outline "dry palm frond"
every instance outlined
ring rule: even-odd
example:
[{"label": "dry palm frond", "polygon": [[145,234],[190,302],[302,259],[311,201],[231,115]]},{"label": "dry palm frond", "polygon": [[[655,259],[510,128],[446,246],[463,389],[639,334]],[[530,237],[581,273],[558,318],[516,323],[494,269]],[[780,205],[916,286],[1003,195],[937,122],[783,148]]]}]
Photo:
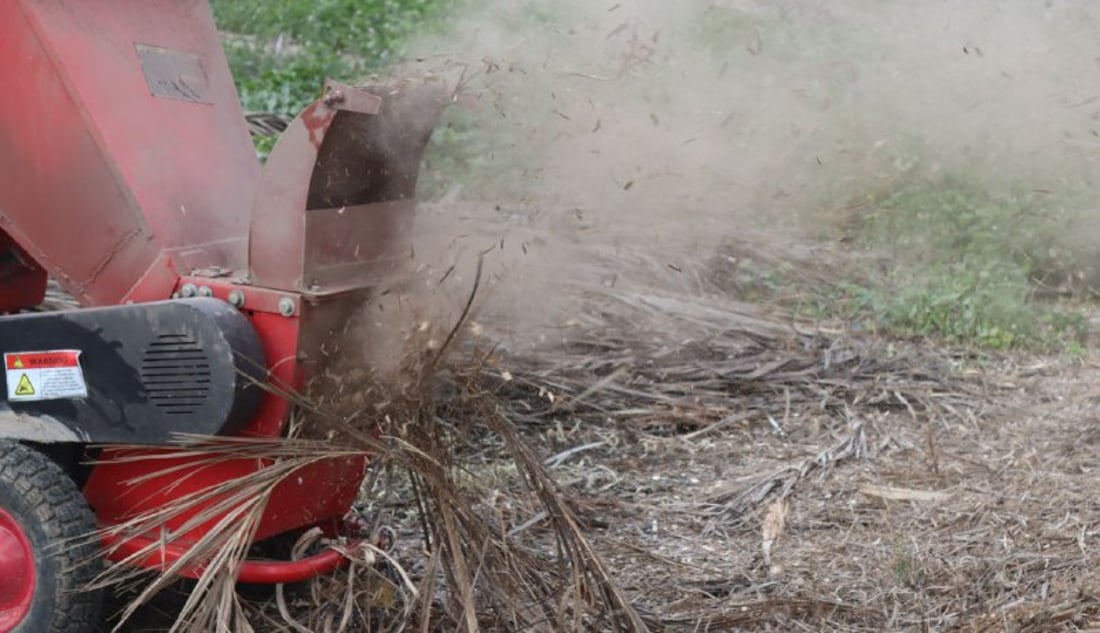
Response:
[{"label": "dry palm frond", "polygon": [[[414,336],[397,378],[384,385],[365,375],[357,386],[341,380],[339,394],[385,394],[384,405],[371,408],[369,416],[322,384],[319,396],[282,393],[301,413],[293,425],[307,436],[275,439],[187,438],[170,456],[193,460],[185,467],[166,461],[164,469],[134,482],[171,474],[182,477],[208,463],[243,458],[262,460],[268,465],[247,476],[182,496],[168,507],[153,510],[97,534],[115,540],[136,535],[158,534],[162,540],[113,565],[97,583],[101,586],[145,582],[121,615],[124,621],[142,604],[192,568],[203,570],[171,631],[249,631],[251,626],[235,590],[236,575],[251,546],[268,499],[279,483],[318,460],[371,454],[373,466],[367,489],[418,511],[425,549],[404,555],[423,559],[404,566],[384,552],[364,549],[350,569],[313,583],[306,606],[280,598],[259,614],[277,619],[295,631],[353,631],[371,621],[370,630],[398,630],[417,619],[422,630],[523,630],[567,631],[609,628],[616,631],[646,631],[646,626],[582,532],[567,500],[507,420],[491,414],[495,401],[480,390],[480,353],[468,367],[441,358],[446,346],[428,345]],[[469,436],[494,434],[512,456],[521,488],[508,502],[529,515],[544,512],[551,528],[549,545],[528,533],[510,533],[509,523],[492,511],[494,484],[461,460]],[[126,564],[157,553],[159,547],[212,520],[216,524],[180,559],[150,579]],[[377,606],[382,558],[398,595],[387,605]],[[452,341],[460,335],[457,327],[434,339]],[[123,450],[117,459],[148,459],[148,453],[128,458]],[[175,531],[163,527],[175,519],[183,522]],[[421,328],[418,337],[439,334]],[[203,511],[184,520],[197,507]]]},{"label": "dry palm frond", "polygon": [[864,422],[856,420],[851,422],[846,433],[838,442],[796,465],[786,465],[772,472],[762,473],[745,482],[738,482],[717,492],[702,509],[714,517],[708,527],[708,531],[714,530],[722,523],[743,517],[749,508],[757,506],[765,500],[774,496],[780,501],[785,500],[797,484],[815,471],[828,469],[843,461],[861,457],[867,452]]},{"label": "dry palm frond", "polygon": [[[646,627],[583,534],[565,500],[534,455],[505,420],[494,419],[489,426],[502,435],[529,485],[549,516],[560,557],[554,560],[509,536],[506,529],[480,508],[487,487],[475,480],[458,481],[464,471],[455,463],[448,440],[430,431],[386,437],[390,449],[379,458],[379,467],[396,466],[406,469],[419,496],[432,565],[417,581],[393,559],[387,561],[397,572],[403,602],[399,611],[388,614],[391,628],[411,620],[417,612],[425,624],[436,618],[463,630],[478,631],[495,622],[525,630],[573,631],[601,622],[618,631],[645,631]],[[278,483],[316,460],[363,454],[355,449],[307,440],[264,440],[208,439],[181,449],[202,464],[247,456],[270,461],[270,465],[248,476],[182,497],[169,507],[151,511],[95,536],[117,538],[150,533],[162,534],[161,540],[114,564],[97,582],[97,586],[145,583],[121,615],[124,622],[141,606],[191,569],[203,569],[171,631],[252,631],[235,589],[237,570],[248,553],[268,499]],[[314,586],[314,606],[301,617],[293,615],[283,599],[275,606],[296,631],[349,631],[348,624],[369,620],[371,587],[379,587],[377,560],[386,553],[362,549],[352,567]],[[179,560],[152,577],[126,564],[157,553],[159,548],[198,526],[216,518],[216,524]],[[205,509],[173,531],[164,530],[165,523],[201,505]]]},{"label": "dry palm frond", "polygon": [[[121,614],[119,626],[152,597],[178,580],[201,568],[196,583],[171,630],[175,632],[222,631],[250,631],[235,590],[240,565],[246,558],[271,494],[280,483],[309,465],[332,458],[361,456],[363,452],[320,442],[290,439],[208,438],[183,437],[177,451],[163,453],[164,458],[189,460],[185,466],[176,465],[123,483],[136,484],[148,479],[195,472],[228,460],[251,459],[266,462],[266,466],[244,477],[226,480],[181,496],[169,505],[145,512],[122,523],[105,528],[92,537],[114,543],[104,554],[119,560],[102,574],[93,587],[142,584],[142,589]],[[146,559],[156,559],[162,547],[185,544],[180,538],[209,522],[214,522],[195,543],[188,543],[185,555],[167,565],[147,583],[148,574],[133,564]],[[127,556],[114,556],[128,539],[156,534],[156,541]],[[125,452],[111,459],[111,463],[158,458],[142,451],[129,457]],[[175,530],[166,527],[171,521],[186,517]]]},{"label": "dry palm frond", "polygon": [[832,331],[801,322],[785,311],[740,302],[735,299],[621,285],[617,288],[587,288],[585,309],[576,316],[566,344],[521,354],[501,355],[497,370],[487,375],[514,419],[536,424],[568,415],[598,424],[611,419],[651,430],[680,433],[707,432],[712,429],[757,418],[779,428],[792,408],[841,414],[853,406],[963,419],[977,400],[968,396],[966,384],[948,378],[953,374],[942,355],[931,355],[899,344],[888,348],[876,340],[853,333]]},{"label": "dry palm frond", "polygon": [[[479,365],[452,367],[441,380],[449,395],[443,410],[420,401],[421,422],[388,426],[386,440],[391,449],[381,458],[405,470],[412,485],[408,495],[420,510],[424,540],[431,557],[428,567],[441,570],[437,578],[430,571],[421,577],[420,601],[421,628],[431,627],[431,617],[442,618],[448,630],[478,631],[495,624],[509,630],[571,631],[607,627],[617,631],[645,631],[646,626],[614,581],[574,518],[567,498],[548,475],[541,461],[520,438],[509,421],[494,413],[495,400],[480,390]],[[552,529],[550,543],[525,542],[509,529],[511,520],[494,512],[492,485],[459,460],[465,432],[453,432],[460,426],[472,432],[471,419],[484,423],[481,433],[490,433],[502,442],[504,453],[516,465],[518,482],[528,495],[509,500],[525,509],[524,516],[544,513]]]},{"label": "dry palm frond", "polygon": [[[575,588],[582,591],[586,602],[612,608],[608,614],[613,629],[617,631],[647,631],[648,627],[611,576],[606,566],[586,538],[569,506],[564,501],[565,497],[551,477],[546,472],[541,461],[517,434],[513,426],[503,418],[496,416],[490,418],[490,424],[505,440],[509,451],[523,467],[523,471],[530,487],[535,490],[545,509],[552,518],[558,547],[565,552],[575,578]],[[577,612],[573,630],[581,630],[580,614]]]}]

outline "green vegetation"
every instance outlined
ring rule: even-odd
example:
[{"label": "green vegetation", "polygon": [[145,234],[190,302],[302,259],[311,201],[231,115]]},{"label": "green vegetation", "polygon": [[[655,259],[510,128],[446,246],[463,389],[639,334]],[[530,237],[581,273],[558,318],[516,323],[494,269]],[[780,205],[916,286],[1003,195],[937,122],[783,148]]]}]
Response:
[{"label": "green vegetation", "polygon": [[351,80],[358,79],[401,55],[403,42],[415,30],[424,28],[451,4],[446,0],[211,0],[219,28],[226,34],[226,49],[245,110],[294,114],[319,95],[322,82],[326,75]]},{"label": "green vegetation", "polygon": [[1065,241],[1060,234],[1066,225],[1065,211],[1045,206],[1042,193],[991,194],[954,177],[903,185],[884,197],[850,229],[855,244],[881,257],[884,265],[862,284],[848,286],[830,299],[831,309],[869,317],[880,327],[903,336],[936,337],[953,343],[972,344],[991,349],[1025,348],[1042,349],[1081,347],[1077,341],[1084,329],[1084,317],[1077,311],[1037,297],[1040,283],[1072,278],[1081,264],[1073,253],[1054,246]]}]

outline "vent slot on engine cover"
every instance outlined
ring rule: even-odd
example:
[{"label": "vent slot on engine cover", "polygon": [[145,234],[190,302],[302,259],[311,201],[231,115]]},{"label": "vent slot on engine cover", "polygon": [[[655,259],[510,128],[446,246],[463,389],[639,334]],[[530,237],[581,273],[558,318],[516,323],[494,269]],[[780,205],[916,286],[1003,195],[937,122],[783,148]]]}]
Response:
[{"label": "vent slot on engine cover", "polygon": [[155,341],[151,342],[143,355],[141,365],[141,376],[149,402],[169,415],[191,415],[203,406],[209,394],[211,381],[211,369],[207,356],[199,343],[189,334],[160,334]]}]

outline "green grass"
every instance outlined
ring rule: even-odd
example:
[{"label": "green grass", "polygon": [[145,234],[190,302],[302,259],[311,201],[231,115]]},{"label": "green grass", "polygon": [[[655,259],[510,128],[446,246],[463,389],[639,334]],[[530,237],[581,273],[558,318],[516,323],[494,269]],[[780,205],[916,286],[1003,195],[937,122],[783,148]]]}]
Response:
[{"label": "green grass", "polygon": [[211,0],[218,28],[227,34],[226,49],[245,110],[294,114],[319,95],[325,76],[351,81],[359,80],[401,55],[404,42],[412,33],[431,25],[452,6],[454,0]]},{"label": "green grass", "polygon": [[864,318],[883,331],[905,337],[925,337],[991,349],[1023,348],[1040,350],[1069,349],[1082,337],[1086,321],[1078,310],[1036,297],[1037,280],[1065,277],[1082,264],[1078,255],[1058,246],[1066,219],[1063,209],[1047,206],[1039,193],[990,193],[962,178],[947,177],[903,185],[884,197],[849,230],[856,246],[880,257],[884,265],[864,282],[847,286],[829,296],[823,311]]}]

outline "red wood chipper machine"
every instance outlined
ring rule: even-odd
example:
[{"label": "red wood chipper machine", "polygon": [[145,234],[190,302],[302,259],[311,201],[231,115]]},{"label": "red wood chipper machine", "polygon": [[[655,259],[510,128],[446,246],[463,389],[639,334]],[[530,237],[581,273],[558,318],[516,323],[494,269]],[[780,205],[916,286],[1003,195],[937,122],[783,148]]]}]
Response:
[{"label": "red wood chipper machine", "polygon": [[[370,92],[329,81],[289,126],[263,165],[257,160],[211,11],[205,0],[0,0],[0,352],[3,356],[5,389],[0,397],[0,633],[87,632],[97,627],[100,597],[78,589],[87,579],[86,548],[58,546],[95,529],[113,526],[221,481],[246,475],[264,465],[249,458],[188,467],[190,457],[180,454],[169,476],[163,454],[180,434],[268,438],[284,435],[293,406],[260,382],[300,388],[325,364],[324,344],[409,255],[408,239],[420,160],[445,99],[427,84]],[[354,502],[365,469],[363,458],[331,458],[297,472],[273,494],[254,538],[258,541],[321,527],[335,530]],[[301,560],[245,560],[238,579],[247,583],[292,583],[331,571],[344,562],[339,552],[328,550]],[[199,528],[133,564],[157,568],[177,560],[204,532]],[[50,277],[78,301],[79,309],[37,311]],[[148,533],[108,544],[114,558],[126,558],[158,538]],[[111,463],[110,452],[124,447],[130,459]],[[89,446],[107,447],[89,467]],[[147,450],[161,459],[134,459],[133,450]]]}]

